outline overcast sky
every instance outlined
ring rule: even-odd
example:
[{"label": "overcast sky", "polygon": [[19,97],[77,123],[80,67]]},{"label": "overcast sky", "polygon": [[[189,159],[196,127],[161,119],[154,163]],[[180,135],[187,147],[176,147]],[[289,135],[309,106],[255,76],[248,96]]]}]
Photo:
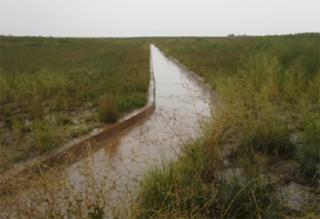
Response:
[{"label": "overcast sky", "polygon": [[307,32],[320,32],[320,0],[0,0],[0,34],[4,35],[23,36],[98,37],[123,37],[146,36],[225,36],[229,34],[265,35],[284,34]]}]

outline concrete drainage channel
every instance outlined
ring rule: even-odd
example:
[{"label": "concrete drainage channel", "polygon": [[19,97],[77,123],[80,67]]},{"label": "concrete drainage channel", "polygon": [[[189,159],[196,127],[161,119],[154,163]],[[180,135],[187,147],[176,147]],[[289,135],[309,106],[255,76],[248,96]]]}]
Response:
[{"label": "concrete drainage channel", "polygon": [[[136,193],[145,172],[150,166],[161,165],[163,159],[175,159],[181,150],[181,146],[202,134],[202,121],[208,121],[212,114],[212,99],[206,90],[184,70],[171,60],[167,59],[156,47],[151,46],[151,58],[150,62],[151,74],[149,100],[146,107],[125,118],[112,129],[107,129],[91,137],[69,147],[58,149],[52,157],[45,159],[42,166],[49,165],[68,160],[68,153],[82,153],[88,144],[97,149],[89,156],[66,165],[61,165],[62,170],[57,172],[48,171],[50,177],[54,177],[53,181],[42,180],[46,188],[21,188],[19,194],[8,197],[9,201],[15,205],[23,206],[31,204],[35,205],[35,211],[45,211],[48,205],[42,201],[44,197],[50,196],[52,200],[64,200],[65,191],[69,192],[66,198],[70,201],[70,187],[76,196],[71,197],[78,200],[78,195],[85,194],[81,199],[91,199],[96,200],[101,197],[106,197],[104,211],[108,219],[118,214],[114,209],[118,207],[125,210],[137,198]],[[9,204],[4,211],[16,215],[17,208],[12,209]],[[55,204],[54,209],[64,209],[63,202]],[[96,194],[92,191],[85,193],[89,190],[100,189]],[[42,170],[39,166],[34,166],[36,171]],[[67,184],[60,184],[60,177],[62,182]],[[90,184],[93,179],[95,184]],[[109,136],[110,141],[106,141]]]},{"label": "concrete drainage channel", "polygon": [[181,68],[174,62],[166,57],[155,47],[151,45],[151,49],[156,87],[156,91],[155,98],[157,106],[154,113],[150,117],[123,134],[109,142],[103,147],[95,152],[90,158],[81,160],[65,169],[65,175],[72,186],[78,191],[85,191],[88,186],[84,186],[87,180],[82,171],[82,167],[90,167],[89,172],[93,174],[96,180],[102,183],[106,189],[104,190],[108,197],[106,206],[104,210],[107,218],[112,218],[116,215],[113,209],[120,205],[122,209],[128,209],[131,203],[136,201],[137,196],[143,176],[150,167],[161,166],[163,160],[177,159],[181,151],[181,146],[198,137],[202,134],[202,121],[208,121],[212,114],[211,101],[210,93],[203,88],[194,78],[190,77],[189,72]]}]

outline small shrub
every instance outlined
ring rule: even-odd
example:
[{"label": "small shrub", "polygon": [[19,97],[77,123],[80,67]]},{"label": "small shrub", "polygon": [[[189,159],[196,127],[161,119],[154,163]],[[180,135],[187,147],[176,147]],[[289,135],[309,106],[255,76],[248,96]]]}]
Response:
[{"label": "small shrub", "polygon": [[98,108],[99,118],[100,116],[100,121],[108,123],[115,122],[118,120],[119,116],[118,106],[116,98],[112,95],[109,94],[105,94],[100,97],[100,100]]},{"label": "small shrub", "polygon": [[89,218],[92,219],[103,219],[103,216],[104,212],[103,208],[102,208],[98,206],[92,205],[88,207],[88,209],[90,212],[88,214]]},{"label": "small shrub", "polygon": [[318,117],[308,121],[308,122],[305,126],[304,130],[303,131],[303,136],[305,143],[297,146],[297,157],[303,173],[306,179],[313,181],[319,178],[320,176],[320,171],[319,167],[316,166],[319,165],[320,159],[320,121]]},{"label": "small shrub", "polygon": [[33,126],[33,131],[34,141],[33,141],[36,147],[40,153],[49,152],[60,145],[62,143],[63,139],[63,134],[62,130],[58,128],[58,126],[55,122],[49,121],[45,121],[41,122],[37,121]]},{"label": "small shrub", "polygon": [[[194,143],[187,146],[189,150],[177,161],[171,161],[164,163],[161,168],[154,168],[150,170],[143,180],[139,196],[139,207],[141,211],[139,218],[159,218],[172,217],[195,218],[247,218],[272,217],[278,214],[277,204],[273,199],[272,194],[274,187],[265,179],[260,177],[248,179],[244,181],[239,179],[240,176],[228,177],[227,182],[219,166],[208,166],[208,154],[204,154],[205,145],[202,146],[198,143]],[[207,180],[209,175],[211,175],[211,180]],[[215,169],[215,173],[210,169]]]},{"label": "small shrub", "polygon": [[280,156],[285,158],[289,158],[293,156],[295,152],[295,148],[293,144],[290,140],[290,133],[286,126],[283,122],[279,121],[269,121],[268,123],[264,123],[260,124],[252,130],[248,137],[243,144],[247,145],[251,145],[256,152],[261,152],[267,155],[271,155]]}]

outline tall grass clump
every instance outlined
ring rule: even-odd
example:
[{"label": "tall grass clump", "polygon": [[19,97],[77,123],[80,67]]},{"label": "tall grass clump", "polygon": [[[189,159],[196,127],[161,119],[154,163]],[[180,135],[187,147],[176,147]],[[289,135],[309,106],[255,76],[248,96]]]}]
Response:
[{"label": "tall grass clump", "polygon": [[99,101],[98,112],[99,112],[100,120],[104,122],[116,122],[119,113],[118,110],[117,101],[116,103],[115,97],[109,95],[105,95],[101,97]]},{"label": "tall grass clump", "polygon": [[[155,167],[147,172],[143,181],[139,196],[140,198],[139,202],[140,216],[137,218],[185,218],[189,217],[194,218],[249,218],[268,217],[273,216],[276,205],[272,200],[272,186],[265,178],[259,177],[245,181],[235,174],[228,176],[223,173],[223,162],[217,157],[208,157],[208,144],[212,142],[204,142],[198,141],[191,145],[187,146],[183,157],[176,161],[165,162],[161,168]],[[235,169],[230,171],[236,171]]]}]

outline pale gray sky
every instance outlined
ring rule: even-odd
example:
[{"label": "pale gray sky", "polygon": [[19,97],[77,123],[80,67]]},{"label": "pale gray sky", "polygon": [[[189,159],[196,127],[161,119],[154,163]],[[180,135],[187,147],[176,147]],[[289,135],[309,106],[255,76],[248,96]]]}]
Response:
[{"label": "pale gray sky", "polygon": [[320,0],[0,0],[0,34],[4,35],[25,36],[96,37],[121,37],[144,36],[225,36],[229,34],[265,35],[299,33],[304,32],[320,32]]}]

